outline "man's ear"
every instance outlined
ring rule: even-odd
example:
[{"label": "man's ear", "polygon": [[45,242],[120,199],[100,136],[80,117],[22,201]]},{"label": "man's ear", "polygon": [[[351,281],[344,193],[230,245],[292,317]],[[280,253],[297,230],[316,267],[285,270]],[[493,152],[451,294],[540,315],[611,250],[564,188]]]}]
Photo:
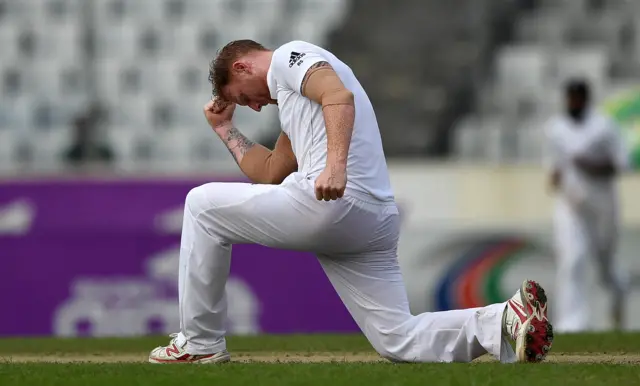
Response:
[{"label": "man's ear", "polygon": [[247,64],[243,62],[239,61],[237,61],[233,63],[232,68],[233,69],[235,73],[243,73],[247,72],[249,68]]}]

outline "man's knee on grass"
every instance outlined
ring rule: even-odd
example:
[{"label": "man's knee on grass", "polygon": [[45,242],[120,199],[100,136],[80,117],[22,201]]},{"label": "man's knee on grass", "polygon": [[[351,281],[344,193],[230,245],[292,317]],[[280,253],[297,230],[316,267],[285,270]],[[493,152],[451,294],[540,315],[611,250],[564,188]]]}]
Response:
[{"label": "man's knee on grass", "polygon": [[396,333],[393,333],[384,329],[376,328],[375,334],[366,334],[369,336],[369,340],[376,352],[383,358],[392,362],[397,363],[411,362],[413,358],[408,358],[406,354],[406,350],[402,350],[402,347],[398,345],[400,343],[398,339],[401,336]]}]

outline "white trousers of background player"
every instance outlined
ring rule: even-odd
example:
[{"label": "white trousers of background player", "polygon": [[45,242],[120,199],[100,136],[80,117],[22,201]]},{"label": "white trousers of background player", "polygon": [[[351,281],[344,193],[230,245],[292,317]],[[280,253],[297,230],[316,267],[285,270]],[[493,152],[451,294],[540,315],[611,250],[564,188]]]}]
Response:
[{"label": "white trousers of background player", "polygon": [[193,189],[186,198],[180,259],[179,286],[179,306],[181,331],[177,338],[179,343],[187,342],[187,351],[191,354],[210,354],[226,349],[225,334],[225,320],[227,309],[225,285],[229,274],[232,244],[255,243],[277,248],[302,250],[315,252],[326,274],[349,311],[374,348],[384,357],[396,361],[440,362],[469,361],[488,352],[504,362],[514,362],[515,356],[512,348],[502,335],[502,317],[506,302],[481,308],[411,315],[405,287],[396,256],[399,233],[399,214],[394,203],[366,202],[347,194],[340,200],[327,202],[315,200],[313,180],[295,172],[280,185],[257,185],[242,183],[211,183]]},{"label": "white trousers of background player", "polygon": [[561,332],[574,332],[590,330],[590,303],[592,299],[587,274],[587,265],[590,259],[595,259],[598,279],[610,291],[612,298],[611,316],[623,306],[628,280],[615,262],[616,248],[618,240],[618,215],[615,194],[601,194],[596,197],[592,197],[579,207],[563,198],[557,199],[554,214],[555,241],[557,264],[557,290],[555,330]]}]

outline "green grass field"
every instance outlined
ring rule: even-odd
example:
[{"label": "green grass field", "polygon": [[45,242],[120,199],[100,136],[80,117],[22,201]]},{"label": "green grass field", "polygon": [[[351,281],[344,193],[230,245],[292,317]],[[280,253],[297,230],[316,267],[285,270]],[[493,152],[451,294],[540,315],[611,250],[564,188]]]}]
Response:
[{"label": "green grass field", "polygon": [[208,385],[325,385],[329,386],[350,385],[518,385],[534,384],[559,385],[640,385],[640,334],[594,334],[557,335],[551,355],[546,363],[504,365],[483,357],[471,364],[393,364],[380,360],[363,337],[348,335],[230,337],[228,343],[234,362],[221,365],[152,365],[145,362],[149,350],[168,341],[166,337],[152,337],[133,339],[0,339],[0,385],[172,385],[183,384],[191,386]]}]

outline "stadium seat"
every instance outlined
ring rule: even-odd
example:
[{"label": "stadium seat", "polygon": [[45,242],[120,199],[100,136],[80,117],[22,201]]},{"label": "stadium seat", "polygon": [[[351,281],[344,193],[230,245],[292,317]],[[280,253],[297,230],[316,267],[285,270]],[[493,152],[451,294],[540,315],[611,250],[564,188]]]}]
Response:
[{"label": "stadium seat", "polygon": [[498,57],[497,69],[498,81],[504,86],[512,86],[516,88],[534,89],[544,80],[548,62],[544,48],[533,46],[513,46],[502,49]]},{"label": "stadium seat", "polygon": [[271,131],[274,127],[279,128],[279,124],[277,120],[277,115],[278,111],[276,107],[272,106],[265,106],[259,114],[247,107],[237,106],[234,116],[234,121],[241,131],[252,140],[256,140],[262,135]]},{"label": "stadium seat", "polygon": [[151,102],[151,108],[150,123],[154,129],[166,130],[178,124],[179,116],[177,107],[171,98],[157,98]]},{"label": "stadium seat", "polygon": [[36,86],[34,77],[31,76],[33,67],[17,60],[13,61],[8,60],[0,62],[0,98],[16,98],[25,95],[34,91]]},{"label": "stadium seat", "polygon": [[172,42],[174,32],[172,29],[162,28],[149,22],[146,24],[130,24],[110,25],[100,29],[97,34],[96,51],[98,58],[103,59],[108,59],[119,58],[127,60],[131,60],[172,56],[171,48],[176,45]]},{"label": "stadium seat", "polygon": [[223,160],[230,158],[228,149],[224,145],[211,130],[200,130],[200,128],[194,129],[192,126],[187,129],[191,131],[189,146],[189,162],[193,164],[208,164],[213,167],[212,161]]},{"label": "stadium seat", "polygon": [[142,131],[140,127],[132,126],[123,126],[111,125],[106,133],[107,143],[112,146],[114,151],[116,168],[123,171],[127,171],[144,170],[150,167],[152,153],[151,134],[145,131]]},{"label": "stadium seat", "polygon": [[557,65],[558,72],[556,77],[560,84],[573,77],[583,77],[589,80],[594,91],[594,96],[599,97],[604,89],[606,78],[608,77],[609,65],[606,48],[599,46],[586,46],[568,49],[560,53],[557,57],[558,60]]},{"label": "stadium seat", "polygon": [[75,98],[67,97],[65,103],[61,103],[56,97],[48,96],[38,97],[30,98],[27,110],[27,121],[26,125],[27,129],[40,130],[46,131],[51,130],[56,127],[60,127],[69,126],[75,117],[87,108],[87,99],[82,97]]},{"label": "stadium seat", "polygon": [[487,126],[487,122],[483,122],[483,131],[484,135],[483,139],[484,151],[484,159],[492,163],[502,163],[508,160],[508,153],[507,138],[510,134],[508,128],[503,127],[501,121],[496,120]]},{"label": "stadium seat", "polygon": [[108,60],[100,60],[96,65],[97,88],[103,97],[109,100],[113,100],[117,98],[124,97],[142,96],[151,91],[155,80],[153,70],[157,63],[122,59],[110,59]]},{"label": "stadium seat", "polygon": [[62,102],[65,98],[73,98],[77,99],[86,96],[85,72],[80,63],[72,64],[66,64],[62,62],[55,62],[39,61],[33,66],[35,82],[39,91]]},{"label": "stadium seat", "polygon": [[346,0],[308,0],[300,3],[301,7],[297,15],[298,19],[315,20],[318,25],[326,31],[333,29],[337,25],[343,22],[347,11],[347,4]]},{"label": "stadium seat", "polygon": [[17,155],[16,157],[17,140],[16,135],[14,131],[5,129],[0,125],[0,171],[12,171],[17,165]]},{"label": "stadium seat", "polygon": [[181,23],[183,24],[191,21],[187,17],[189,5],[189,2],[193,2],[193,0],[190,1],[186,0],[165,0],[164,9],[165,15],[165,19],[170,22],[175,23]]},{"label": "stadium seat", "polygon": [[558,48],[562,46],[567,36],[567,23],[561,16],[556,13],[546,12],[536,12],[532,14],[527,14],[522,17],[517,25],[517,36],[521,42],[530,44],[537,43],[549,48]]},{"label": "stadium seat", "polygon": [[176,35],[178,31],[177,27],[173,25],[166,25],[160,26],[151,24],[140,28],[138,35],[139,42],[138,44],[139,50],[138,57],[143,58],[149,58],[160,61],[171,59],[178,57],[173,50],[174,47],[180,44]]},{"label": "stadium seat", "polygon": [[547,74],[549,69],[548,58],[544,49],[536,46],[511,46],[501,50],[497,59],[497,89],[500,102],[506,109],[515,113],[521,110],[522,106],[533,106],[533,110],[546,91],[545,86],[548,82]]},{"label": "stadium seat", "polygon": [[26,137],[29,140],[30,146],[33,150],[33,161],[40,168],[47,168],[54,169],[59,168],[63,161],[63,156],[64,152],[71,143],[71,135],[70,126],[65,125],[63,126],[53,126],[45,130],[31,129]]},{"label": "stadium seat", "polygon": [[189,23],[200,24],[205,24],[209,25],[214,24],[224,23],[223,11],[219,5],[219,1],[215,0],[188,0],[186,3],[186,12],[185,19],[189,21]]},{"label": "stadium seat", "polygon": [[166,22],[168,15],[166,11],[166,0],[136,0],[135,9],[135,18],[136,20],[145,24],[148,22],[155,23],[159,23]]},{"label": "stadium seat", "polygon": [[629,14],[638,15],[640,12],[640,5],[638,2],[631,0],[605,0],[604,4],[608,10],[616,11],[622,14]]},{"label": "stadium seat", "polygon": [[34,55],[36,59],[52,61],[63,61],[67,63],[77,63],[81,61],[83,56],[82,51],[82,31],[79,24],[49,24],[46,28],[33,30],[35,42],[35,48]]},{"label": "stadium seat", "polygon": [[[207,56],[212,55],[218,47],[219,48],[217,40],[214,39],[216,44],[212,44],[213,49],[208,52],[203,49],[201,39],[201,35],[205,28],[193,23],[184,23],[177,26],[173,29],[172,39],[167,42],[167,50],[171,51],[171,56],[177,58],[191,58],[198,55]],[[215,36],[215,31],[212,35]]]},{"label": "stadium seat", "polygon": [[[541,128],[548,118],[563,111],[563,84],[569,77],[585,77],[592,83],[597,104],[614,84],[621,84],[628,89],[629,81],[640,75],[640,2],[624,0],[537,0],[532,13],[521,9],[520,18],[515,20],[516,34],[509,46],[498,50],[495,62],[495,77],[481,87],[477,101],[476,111],[468,117],[468,122],[476,122],[481,113],[495,113],[503,128],[481,128],[482,140],[486,137],[488,153],[510,159],[507,150],[517,149],[517,157],[524,162],[540,163],[543,148]],[[474,136],[467,126],[472,124],[457,123],[461,133],[456,133],[457,148],[471,149]],[[511,137],[517,135],[515,144]],[[484,126],[478,122],[473,126]],[[467,153],[471,150],[458,150]]]},{"label": "stadium seat", "polygon": [[[109,113],[109,136],[122,160],[120,165],[150,167],[156,158],[175,168],[186,167],[191,163],[218,160],[233,162],[224,146],[211,131],[202,115],[202,107],[211,97],[211,86],[207,79],[209,62],[218,50],[231,39],[254,38],[270,48],[296,37],[322,44],[326,34],[346,13],[347,0],[90,0],[0,0],[0,44],[4,57],[0,65],[0,131],[3,138],[29,138],[35,152],[41,152],[33,162],[53,165],[75,116],[86,108],[91,90]],[[247,108],[238,108],[235,121],[249,138],[260,140],[268,132],[278,129],[277,108],[270,106],[260,115]],[[84,50],[85,24],[94,30],[95,67],[87,64]],[[17,141],[7,139],[4,146]],[[87,21],[86,11],[92,12]]]},{"label": "stadium seat", "polygon": [[215,56],[215,53],[226,44],[230,41],[224,39],[227,39],[219,33],[217,29],[211,27],[203,26],[199,30],[197,38],[197,50],[211,57]]},{"label": "stadium seat", "polygon": [[205,93],[210,96],[211,87],[208,81],[208,61],[203,58],[180,57],[170,60],[160,60],[154,70],[154,78],[157,80],[153,83],[152,92],[157,95],[170,96],[192,95]]},{"label": "stadium seat", "polygon": [[547,91],[544,98],[540,101],[538,112],[541,117],[548,117],[560,113],[564,110],[564,93],[563,84],[556,82],[547,86]]},{"label": "stadium seat", "polygon": [[118,58],[131,61],[141,58],[157,57],[171,46],[166,37],[167,34],[162,32],[161,28],[148,24],[121,24],[119,25],[111,25],[105,26],[99,30],[97,34],[96,55],[101,59],[109,59]]},{"label": "stadium seat", "polygon": [[291,29],[292,36],[296,36],[296,39],[306,40],[316,44],[324,44],[328,33],[337,25],[343,22],[347,12],[346,1],[342,0],[309,0],[300,3],[297,12],[293,15]]},{"label": "stadium seat", "polygon": [[92,19],[99,28],[107,27],[120,26],[126,24],[135,24],[138,14],[137,9],[138,1],[124,0],[93,0],[93,12]]},{"label": "stadium seat", "polygon": [[162,170],[171,171],[182,171],[188,169],[191,148],[190,143],[191,137],[188,131],[175,126],[168,130],[162,130],[156,131],[152,137],[152,158],[155,166]]},{"label": "stadium seat", "polygon": [[567,15],[571,14],[573,15],[586,13],[588,9],[588,0],[539,0],[540,6],[544,8],[552,10],[557,13]]},{"label": "stadium seat", "polygon": [[616,13],[605,13],[598,18],[597,29],[601,36],[599,39],[594,39],[594,41],[602,44],[607,49],[607,54],[610,58],[611,63],[624,68],[629,67],[628,62],[633,61],[631,53],[634,49],[634,30],[633,21]]},{"label": "stadium seat", "polygon": [[517,144],[518,160],[528,163],[537,164],[541,164],[543,161],[544,135],[544,126],[547,121],[542,117],[538,117],[524,122],[516,129],[517,137]]},{"label": "stadium seat", "polygon": [[[248,38],[252,38],[267,45],[271,43],[269,40],[273,30],[279,26],[279,18],[282,17],[282,2],[277,0],[264,0],[252,2],[245,0],[245,5],[242,13],[238,14],[236,18],[238,24],[236,28],[239,33],[246,30]],[[227,5],[235,4],[236,0],[233,3],[227,0]]]},{"label": "stadium seat", "polygon": [[22,29],[19,21],[13,19],[11,20],[3,20],[0,24],[0,47],[2,47],[2,55],[3,61],[16,61],[21,55],[19,44],[19,41]]},{"label": "stadium seat", "polygon": [[204,91],[204,92],[189,94],[179,95],[174,100],[176,104],[178,112],[178,120],[182,125],[194,127],[202,127],[202,130],[211,131],[207,124],[203,112],[203,107],[211,98],[211,91]]},{"label": "stadium seat", "polygon": [[477,118],[468,117],[459,120],[455,125],[453,129],[454,141],[454,159],[461,161],[471,161],[481,159],[483,152],[483,147],[482,147],[484,132],[481,128]]},{"label": "stadium seat", "polygon": [[631,60],[640,63],[640,9],[637,16],[634,19],[634,31],[632,41],[634,46],[632,50]]},{"label": "stadium seat", "polygon": [[[224,43],[232,40],[243,39],[248,39],[261,40],[260,32],[263,27],[268,28],[272,28],[273,24],[269,24],[268,21],[261,20],[262,16],[258,10],[269,0],[256,1],[255,4],[251,4],[244,0],[219,0],[217,1],[221,14],[219,23],[214,23],[211,25],[215,30],[217,34]],[[264,16],[268,17],[269,13]]]},{"label": "stadium seat", "polygon": [[124,96],[113,100],[107,101],[107,108],[109,116],[109,123],[118,126],[130,126],[135,128],[139,131],[151,129],[153,108],[151,98],[128,97]]},{"label": "stadium seat", "polygon": [[83,7],[86,1],[78,0],[21,0],[29,9],[29,16],[33,21],[39,25],[44,24],[54,25],[77,24],[83,19]]},{"label": "stadium seat", "polygon": [[26,96],[19,96],[21,97],[2,99],[0,105],[0,127],[21,130],[27,127],[30,123],[32,111],[32,104],[33,102],[31,98]]},{"label": "stadium seat", "polygon": [[33,7],[28,0],[0,0],[0,26],[9,23],[15,23],[23,25],[33,19]]}]

